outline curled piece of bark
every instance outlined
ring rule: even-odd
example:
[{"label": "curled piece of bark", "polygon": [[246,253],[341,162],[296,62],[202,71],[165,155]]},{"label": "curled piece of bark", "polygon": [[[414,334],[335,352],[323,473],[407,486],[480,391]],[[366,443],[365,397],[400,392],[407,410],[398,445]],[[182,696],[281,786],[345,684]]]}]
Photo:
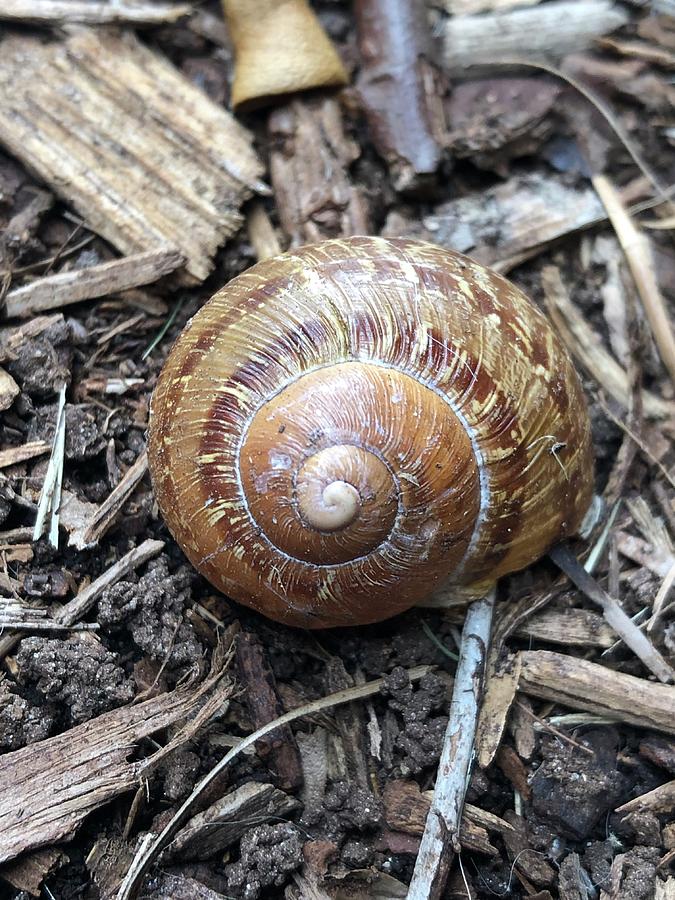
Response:
[{"label": "curled piece of bark", "polygon": [[441,162],[443,142],[446,130],[443,102],[444,85],[442,75],[434,63],[434,49],[424,0],[358,0],[355,5],[361,66],[357,88],[367,115],[374,145],[389,165],[396,189],[400,191],[415,189],[432,178]]},{"label": "curled piece of bark", "polygon": [[223,6],[235,51],[235,71],[232,89],[232,101],[234,109],[249,108],[270,104],[275,97],[315,88],[344,85],[348,80],[347,74],[337,53],[306,0],[223,0]]}]

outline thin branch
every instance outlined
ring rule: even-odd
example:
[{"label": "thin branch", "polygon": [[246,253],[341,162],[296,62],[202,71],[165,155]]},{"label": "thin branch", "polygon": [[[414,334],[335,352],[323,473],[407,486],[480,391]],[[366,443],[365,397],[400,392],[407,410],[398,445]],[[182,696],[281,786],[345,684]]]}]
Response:
[{"label": "thin branch", "polygon": [[616,600],[609,596],[585,570],[568,547],[564,544],[559,544],[549,551],[549,555],[552,560],[589,599],[600,607],[607,622],[649,670],[662,682],[667,683],[675,681],[675,672],[647,637],[628,616]]},{"label": "thin branch", "polygon": [[459,663],[455,678],[449,718],[432,801],[408,894],[408,900],[437,900],[442,894],[454,853],[459,852],[459,832],[474,745],[474,741],[491,627],[495,594],[494,589],[487,597],[474,601],[468,610],[463,629]]}]

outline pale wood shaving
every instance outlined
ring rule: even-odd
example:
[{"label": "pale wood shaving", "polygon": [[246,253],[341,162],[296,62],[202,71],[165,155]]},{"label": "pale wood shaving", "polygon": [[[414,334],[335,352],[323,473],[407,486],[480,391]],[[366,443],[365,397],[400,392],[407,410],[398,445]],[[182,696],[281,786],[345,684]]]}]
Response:
[{"label": "pale wood shaving", "polygon": [[520,653],[522,666],[519,689],[530,695],[552,701],[573,709],[579,709],[644,728],[675,735],[675,686],[656,683],[611,670],[594,663],[550,651],[524,651]]},{"label": "pale wood shaving", "polygon": [[211,270],[216,249],[241,226],[240,205],[255,190],[267,190],[260,180],[262,169],[245,128],[185,78],[165,58],[141,44],[130,32],[119,33],[80,28],[62,41],[46,41],[26,35],[8,36],[0,43],[0,141],[82,215],[88,227],[106,238],[124,255],[171,247],[187,257],[186,270],[193,279],[202,280]]},{"label": "pale wood shaving", "polygon": [[5,313],[7,317],[28,317],[35,313],[111,294],[151,283],[179,268],[186,261],[178,251],[171,249],[156,249],[87,268],[67,271],[44,277],[10,291],[5,298]]},{"label": "pale wood shaving", "polygon": [[152,2],[100,2],[100,0],[4,0],[0,6],[0,19],[24,23],[44,24],[49,23],[78,23],[96,25],[122,23],[127,23],[135,25],[154,25],[174,22],[190,12],[191,6],[187,4],[176,4]]}]

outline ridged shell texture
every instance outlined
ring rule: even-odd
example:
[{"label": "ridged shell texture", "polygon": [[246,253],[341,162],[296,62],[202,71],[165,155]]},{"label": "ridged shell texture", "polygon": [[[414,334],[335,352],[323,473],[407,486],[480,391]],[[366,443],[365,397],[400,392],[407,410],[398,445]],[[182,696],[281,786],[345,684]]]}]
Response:
[{"label": "ridged shell texture", "polygon": [[196,568],[227,595],[280,621],[306,627],[361,624],[387,618],[413,605],[448,581],[478,594],[503,574],[528,566],[557,541],[576,532],[591,501],[593,478],[589,422],[580,383],[560,342],[546,320],[512,283],[465,257],[422,242],[359,237],[314,244],[259,263],[221,289],[190,322],[170,353],[152,399],[149,447],[150,465],[159,505],[170,530]]}]

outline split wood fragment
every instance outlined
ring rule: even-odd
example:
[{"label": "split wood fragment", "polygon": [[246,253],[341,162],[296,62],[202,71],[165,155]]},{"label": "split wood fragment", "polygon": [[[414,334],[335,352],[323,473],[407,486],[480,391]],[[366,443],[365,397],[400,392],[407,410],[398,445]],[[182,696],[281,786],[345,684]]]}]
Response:
[{"label": "split wood fragment", "polygon": [[497,60],[517,55],[526,58],[549,57],[557,58],[585,49],[597,37],[610,32],[626,23],[628,17],[619,6],[609,0],[556,0],[529,8],[522,8],[472,16],[452,16],[445,25],[445,60],[450,73],[461,72],[469,67],[490,66]]},{"label": "split wood fragment", "polygon": [[[128,761],[136,742],[180,720],[191,719],[201,706],[205,689],[203,685],[196,687],[184,687],[136,705],[117,709],[60,734],[0,757],[0,777],[5,785],[12,784],[12,789],[3,791],[0,797],[0,864],[30,849],[55,843],[72,835],[85,816],[113,798],[135,786],[140,768],[148,762]],[[218,683],[211,678],[209,688]]]},{"label": "split wood fragment", "polygon": [[[281,226],[289,237],[292,246],[337,236],[368,234],[370,230],[366,205],[362,194],[350,178],[349,167],[360,153],[359,145],[346,135],[339,103],[334,97],[320,95],[315,97],[296,99],[277,109],[269,116],[268,129],[272,140],[270,156],[270,173]],[[326,171],[331,173],[330,179],[326,179]]]},{"label": "split wood fragment", "polygon": [[2,450],[0,450],[0,468],[5,468],[16,464],[45,454],[49,452],[51,448],[50,444],[45,441],[38,440]]},{"label": "split wood fragment", "polygon": [[240,205],[256,190],[267,190],[260,180],[262,168],[252,148],[250,134],[229,114],[214,103],[161,56],[140,43],[131,32],[118,33],[81,28],[62,40],[45,42],[28,34],[7,36],[0,42],[0,142],[80,213],[89,228],[103,236],[124,255],[173,247],[186,258],[186,271],[193,280],[203,280],[211,270],[216,249],[241,225]]},{"label": "split wood fragment", "polygon": [[5,299],[5,314],[8,318],[17,317],[27,317],[46,310],[123,291],[152,283],[174,271],[184,264],[185,259],[178,251],[170,249],[158,249],[140,253],[87,268],[66,271],[35,280],[9,292]]},{"label": "split wood fragment", "polygon": [[23,23],[45,24],[49,23],[60,24],[78,23],[93,25],[127,23],[135,26],[144,25],[155,25],[175,22],[190,12],[191,6],[187,4],[181,4],[150,2],[119,2],[111,3],[98,0],[4,0],[0,6],[0,19]]},{"label": "split wood fragment", "polygon": [[164,854],[164,860],[173,858],[202,860],[209,858],[241,838],[249,830],[251,822],[260,823],[285,817],[300,805],[297,800],[270,784],[260,784],[256,782],[248,782],[231,791],[206,809],[192,818],[177,835]]},{"label": "split wood fragment", "polygon": [[95,511],[90,518],[83,523],[81,528],[72,532],[69,538],[69,545],[74,546],[79,550],[96,544],[111,526],[121,511],[124,504],[134,491],[147,471],[147,455],[144,451],[127,471],[119,483],[107,498]]},{"label": "split wood fragment", "polygon": [[656,683],[612,670],[597,664],[550,651],[523,651],[519,654],[521,665],[519,689],[527,694],[554,702],[573,709],[578,709],[644,728],[675,735],[675,686]]}]

